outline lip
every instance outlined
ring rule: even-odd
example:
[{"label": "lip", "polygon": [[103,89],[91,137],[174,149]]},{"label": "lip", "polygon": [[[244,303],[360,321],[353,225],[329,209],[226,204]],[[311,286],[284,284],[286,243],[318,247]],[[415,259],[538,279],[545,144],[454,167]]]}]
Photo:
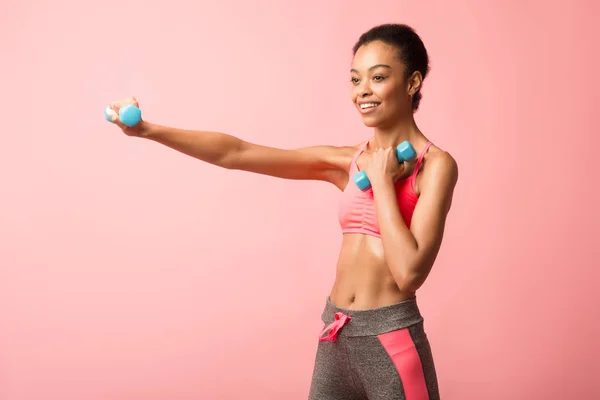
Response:
[{"label": "lip", "polygon": [[[361,102],[357,103],[358,109],[361,114],[369,114],[373,112],[378,108],[381,103],[377,102],[371,102],[373,101],[369,102]],[[374,103],[378,104],[376,107],[372,107],[364,109],[360,107],[362,103],[363,104],[371,104],[369,103]]]}]

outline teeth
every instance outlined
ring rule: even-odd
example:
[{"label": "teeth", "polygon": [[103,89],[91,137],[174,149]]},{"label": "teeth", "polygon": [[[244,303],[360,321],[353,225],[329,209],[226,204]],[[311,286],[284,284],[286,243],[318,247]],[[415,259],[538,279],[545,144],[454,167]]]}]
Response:
[{"label": "teeth", "polygon": [[379,105],[376,103],[365,103],[360,105],[361,109],[362,109],[370,108],[375,107]]}]

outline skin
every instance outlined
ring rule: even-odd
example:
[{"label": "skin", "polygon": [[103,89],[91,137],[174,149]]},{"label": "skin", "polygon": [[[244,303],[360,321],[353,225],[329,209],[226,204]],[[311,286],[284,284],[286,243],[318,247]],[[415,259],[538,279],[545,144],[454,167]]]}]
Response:
[{"label": "skin", "polygon": [[[454,190],[458,177],[458,166],[450,154],[432,145],[425,155],[415,183],[415,191],[419,197],[409,230],[400,215],[394,185],[397,180],[408,177],[414,170],[414,162],[398,164],[393,149],[404,140],[409,140],[419,155],[429,141],[416,125],[412,108],[412,98],[422,85],[422,75],[417,71],[407,77],[404,64],[399,57],[399,49],[376,40],[359,48],[353,59],[350,72],[351,100],[360,113],[360,102],[375,102],[379,106],[367,113],[361,113],[364,125],[373,128],[373,136],[357,161],[359,169],[366,171],[372,186],[381,233],[381,238],[360,234],[344,234],[336,270],[336,277],[330,295],[332,302],[340,307],[350,309],[371,309],[396,303],[414,297],[429,275],[442,243],[447,214],[450,209]],[[351,182],[349,172],[351,160],[362,145],[346,146],[316,146],[287,150],[264,146],[244,141],[234,136],[218,132],[186,130],[162,126],[143,121],[134,128],[127,127],[112,119],[126,135],[152,140],[208,163],[225,168],[263,174],[286,179],[327,181],[342,190]],[[127,104],[140,104],[132,97],[111,103],[114,111]]]}]

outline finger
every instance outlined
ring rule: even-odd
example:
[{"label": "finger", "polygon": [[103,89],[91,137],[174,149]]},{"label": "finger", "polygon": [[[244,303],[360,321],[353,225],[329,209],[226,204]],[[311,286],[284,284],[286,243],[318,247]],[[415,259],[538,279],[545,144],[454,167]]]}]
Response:
[{"label": "finger", "polygon": [[130,104],[132,104],[139,108],[139,103],[135,97],[134,96],[130,96],[129,101],[130,99]]},{"label": "finger", "polygon": [[395,159],[397,159],[395,152],[395,149],[391,148],[387,148],[389,149],[386,149],[386,156],[389,161],[391,161]]},{"label": "finger", "polygon": [[122,100],[113,101],[110,105],[111,108],[118,113],[121,107],[126,106],[124,105],[128,104],[127,100],[124,100],[120,99]]},{"label": "finger", "polygon": [[110,103],[110,107],[118,113],[119,109],[127,105],[131,104],[139,108],[139,104],[135,98],[136,97],[130,96],[130,97],[122,99],[117,100]]}]

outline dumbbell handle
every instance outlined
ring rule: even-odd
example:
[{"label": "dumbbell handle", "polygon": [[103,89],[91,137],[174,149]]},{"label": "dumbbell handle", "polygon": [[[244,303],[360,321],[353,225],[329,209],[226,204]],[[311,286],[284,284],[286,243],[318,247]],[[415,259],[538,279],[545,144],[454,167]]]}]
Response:
[{"label": "dumbbell handle", "polygon": [[[398,162],[400,163],[414,159],[416,157],[416,153],[409,141],[404,141],[397,146],[395,151]],[[371,188],[371,184],[365,171],[359,171],[354,175],[353,180],[360,190],[365,191]]]},{"label": "dumbbell handle", "polygon": [[[127,126],[131,127],[135,126],[141,122],[141,110],[134,105],[130,104],[124,106],[119,109],[119,118],[120,122]],[[109,111],[112,110],[108,107],[106,107],[105,112],[105,118],[110,122],[112,122]]]}]

